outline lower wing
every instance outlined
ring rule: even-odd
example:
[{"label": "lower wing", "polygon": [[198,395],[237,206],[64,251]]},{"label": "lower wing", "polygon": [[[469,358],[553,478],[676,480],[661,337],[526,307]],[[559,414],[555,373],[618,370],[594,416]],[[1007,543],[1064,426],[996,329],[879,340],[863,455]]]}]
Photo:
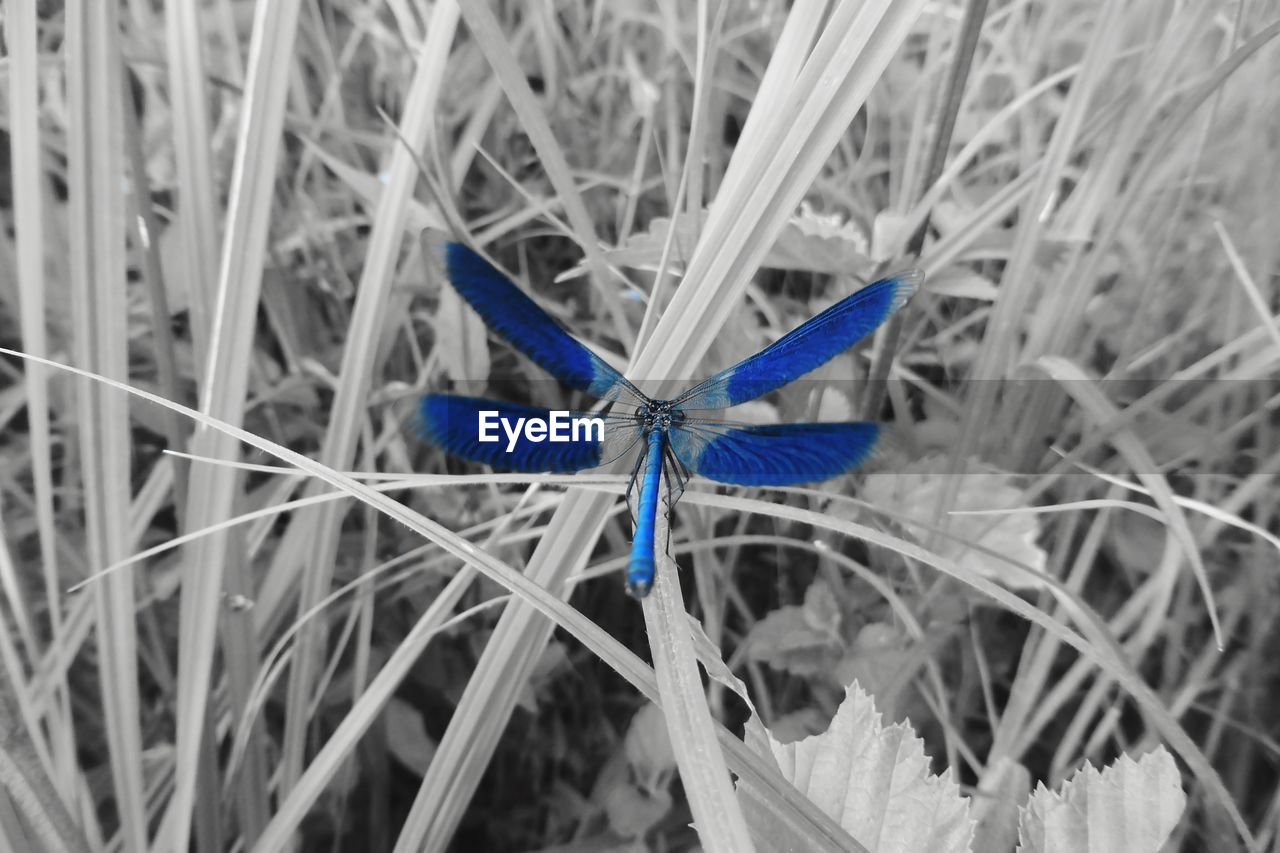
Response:
[{"label": "lower wing", "polygon": [[[533,407],[482,398],[430,393],[421,400],[416,426],[420,434],[452,455],[489,465],[496,469],[517,472],[570,472],[597,467],[617,459],[638,442],[641,435],[640,425],[630,417],[615,415],[610,416]],[[599,419],[601,426],[579,421],[575,429],[574,419]],[[531,424],[540,424],[546,429],[529,429]],[[561,440],[551,440],[556,433]]]},{"label": "lower wing", "polygon": [[881,426],[872,422],[808,423],[768,425],[730,425],[692,419],[674,426],[670,433],[671,447],[678,460],[691,471],[709,479],[729,484],[749,486],[782,486],[821,481],[852,471],[867,459],[881,434]]}]

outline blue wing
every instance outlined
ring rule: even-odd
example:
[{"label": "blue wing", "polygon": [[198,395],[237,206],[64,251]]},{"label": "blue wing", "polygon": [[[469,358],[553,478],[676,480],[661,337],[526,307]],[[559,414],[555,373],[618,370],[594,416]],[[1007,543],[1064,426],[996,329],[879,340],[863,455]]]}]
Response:
[{"label": "blue wing", "polygon": [[521,405],[481,398],[432,393],[421,400],[416,427],[423,436],[451,454],[503,470],[521,472],[573,472],[606,464],[623,455],[641,436],[641,425],[631,417],[594,415],[578,412],[556,412],[566,418],[597,418],[603,423],[599,431],[582,424],[575,434],[571,426],[565,428],[566,441],[531,440],[523,427],[532,418],[551,423],[553,413],[548,409]]},{"label": "blue wing", "polygon": [[690,420],[674,426],[670,432],[671,447],[679,461],[691,471],[715,481],[743,486],[785,486],[824,480],[852,471],[867,459],[881,433],[881,426],[872,422],[852,422],[730,426],[708,421]]},{"label": "blue wing", "polygon": [[676,401],[681,409],[722,409],[748,401],[774,390],[819,367],[872,331],[909,300],[923,282],[923,272],[915,270],[876,281],[820,313],[758,353],[716,374],[682,394]]},{"label": "blue wing", "polygon": [[572,337],[506,276],[473,250],[462,244],[450,241],[447,235],[433,229],[422,231],[423,251],[492,330],[564,384],[602,399],[612,400],[629,395],[637,402],[648,399],[618,372]]}]

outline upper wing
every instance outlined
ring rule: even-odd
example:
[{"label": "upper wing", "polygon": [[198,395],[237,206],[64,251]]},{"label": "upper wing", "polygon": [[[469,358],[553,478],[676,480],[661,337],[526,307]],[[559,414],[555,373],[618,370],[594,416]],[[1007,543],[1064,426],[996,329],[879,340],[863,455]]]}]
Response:
[{"label": "upper wing", "polygon": [[820,481],[850,472],[866,460],[880,435],[882,427],[871,422],[808,423],[765,425],[729,426],[710,422],[686,421],[670,430],[671,447],[679,461],[690,470],[707,478],[725,483],[749,486],[781,486]]},{"label": "upper wing", "polygon": [[630,394],[637,402],[647,399],[617,371],[572,337],[503,274],[477,253],[465,245],[449,240],[448,236],[434,229],[426,229],[421,233],[424,252],[491,329],[532,360],[565,384],[599,398],[612,400]]},{"label": "upper wing", "polygon": [[[549,435],[535,441],[524,428],[532,418],[554,426],[553,413],[547,409],[459,395],[431,394],[423,397],[418,410],[417,428],[422,435],[451,454],[504,470],[522,472],[571,472],[607,464],[622,455],[640,439],[640,423],[628,417],[608,417],[579,412],[555,412],[563,425],[565,441],[551,441]],[[574,431],[569,418],[599,418],[603,425],[597,430],[582,424]]]},{"label": "upper wing", "polygon": [[682,409],[720,409],[746,402],[778,388],[822,365],[872,331],[909,300],[923,282],[923,271],[914,270],[874,282],[820,313],[758,353],[718,373],[688,390],[676,401]]}]

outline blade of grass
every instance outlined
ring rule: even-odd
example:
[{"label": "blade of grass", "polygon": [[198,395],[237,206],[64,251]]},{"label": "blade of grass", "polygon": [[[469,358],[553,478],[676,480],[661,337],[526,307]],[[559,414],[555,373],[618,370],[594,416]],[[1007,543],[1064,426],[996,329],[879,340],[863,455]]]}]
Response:
[{"label": "blade of grass", "polygon": [[[140,134],[138,108],[128,78],[128,66],[120,56],[122,67],[122,111],[125,140],[132,188],[130,217],[142,256],[142,277],[148,293],[151,310],[154,345],[154,358],[161,388],[166,396],[172,399],[180,399],[176,369],[177,360],[172,329],[172,317],[165,289],[157,242],[160,229],[153,211]],[[181,529],[187,494],[187,465],[176,459],[173,486],[176,509]],[[182,419],[175,413],[168,413],[164,423],[166,439],[171,449],[179,449],[185,446]]]},{"label": "blade of grass", "polygon": [[165,41],[178,197],[181,206],[177,221],[181,273],[190,291],[191,334],[197,364],[205,365],[213,322],[220,221],[214,186],[214,172],[209,147],[210,138],[205,73],[204,42],[200,8],[195,3],[167,2],[165,9]]},{"label": "blade of grass", "polygon": [[[226,423],[240,423],[243,415],[283,123],[292,52],[297,28],[299,0],[284,0],[257,5],[249,54],[249,66],[230,195],[226,232],[219,272],[216,303],[200,390],[200,409]],[[179,621],[179,647],[174,790],[164,824],[168,849],[187,848],[207,708],[224,573],[229,557],[228,538],[222,534],[200,538],[188,551],[183,577]],[[235,500],[238,478],[234,469],[200,466],[193,472],[187,523],[197,530],[229,517]],[[223,432],[197,428],[192,449],[198,455],[235,460],[240,447]],[[217,802],[205,797],[197,807],[217,811]]]},{"label": "blade of grass", "polygon": [[1280,352],[1280,327],[1273,321],[1264,296],[1258,289],[1234,244],[1220,220],[1215,220],[1213,226],[1241,286],[1258,316],[1262,327],[1270,336],[1276,346],[1277,352]]},{"label": "blade of grass", "polygon": [[[80,130],[68,139],[68,180],[70,217],[72,322],[77,362],[92,371],[120,380],[128,378],[125,234],[124,159],[121,144],[121,78],[117,43],[120,22],[116,2],[68,6],[66,43],[68,102],[72,125]],[[122,843],[129,849],[146,850],[147,834],[138,689],[137,652],[132,571],[118,572],[93,591],[97,633],[98,667],[114,797]],[[131,438],[127,401],[95,382],[80,380],[76,387],[89,564],[105,566],[127,555]]]},{"label": "blade of grass", "polygon": [[[702,847],[711,853],[755,850],[719,744],[699,671],[675,561],[665,553],[656,555],[659,570],[655,587],[642,604],[654,662],[655,676],[673,752]],[[669,535],[667,515],[659,509],[654,542],[665,542]]]},{"label": "blade of grass", "polygon": [[[20,312],[21,339],[26,350],[41,356],[48,355],[44,262],[45,172],[42,162],[38,99],[39,84],[36,0],[17,0],[7,6],[5,40],[9,58],[9,124],[13,190],[13,205]],[[45,367],[31,363],[23,373],[32,461],[32,473],[45,609],[54,645],[64,630],[57,536],[54,519],[49,388]],[[50,698],[47,731],[55,769],[54,778],[66,806],[74,807],[77,794],[76,744],[65,667],[53,670],[53,694]],[[38,660],[43,650],[39,642],[29,636],[27,649],[32,662]],[[13,607],[16,617],[22,612],[15,601]]]}]

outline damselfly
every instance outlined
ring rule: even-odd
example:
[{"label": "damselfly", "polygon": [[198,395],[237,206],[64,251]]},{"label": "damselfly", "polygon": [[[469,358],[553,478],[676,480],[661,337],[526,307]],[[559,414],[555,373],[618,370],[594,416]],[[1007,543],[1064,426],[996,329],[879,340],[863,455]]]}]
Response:
[{"label": "damselfly", "polygon": [[566,433],[562,441],[551,441],[544,428],[494,437],[481,431],[480,422],[547,423],[553,418],[548,409],[467,396],[431,394],[421,400],[419,425],[425,436],[452,454],[501,469],[522,472],[570,472],[607,465],[638,448],[627,493],[628,506],[637,480],[640,492],[625,588],[637,599],[648,595],[654,579],[654,529],[662,473],[666,471],[669,509],[694,473],[718,482],[746,486],[783,486],[824,480],[852,471],[868,457],[882,429],[874,422],[799,423],[770,425],[736,424],[702,415],[760,398],[822,365],[878,327],[916,292],[924,277],[919,270],[880,279],[826,309],[758,353],[667,400],[652,399],[570,335],[504,275],[473,250],[432,230],[422,238],[429,258],[494,332],[566,385],[610,403],[602,431]]}]

